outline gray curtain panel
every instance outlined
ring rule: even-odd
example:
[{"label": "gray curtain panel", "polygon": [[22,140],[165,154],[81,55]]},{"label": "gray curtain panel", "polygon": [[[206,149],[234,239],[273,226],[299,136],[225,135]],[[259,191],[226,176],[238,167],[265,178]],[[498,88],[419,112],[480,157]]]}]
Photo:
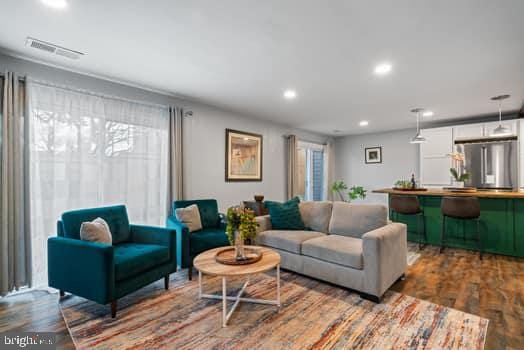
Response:
[{"label": "gray curtain panel", "polygon": [[287,199],[290,199],[294,197],[296,192],[296,183],[297,179],[296,177],[297,171],[296,167],[297,157],[297,139],[295,135],[289,135],[287,138],[288,155],[287,160],[288,158],[287,181]]},{"label": "gray curtain panel", "polygon": [[326,194],[327,200],[333,201],[334,199],[333,193],[331,192],[330,187],[333,183],[335,179],[335,155],[334,140],[330,139],[327,143],[326,148],[327,163],[326,170]]},{"label": "gray curtain panel", "polygon": [[16,74],[9,72],[3,76],[2,93],[2,112],[0,124],[1,132],[0,146],[1,150],[0,162],[1,166],[0,187],[0,295],[4,295],[23,286],[31,286],[31,247],[30,224],[29,177],[29,118],[25,117],[28,112],[28,98],[25,85]]},{"label": "gray curtain panel", "polygon": [[168,168],[169,172],[168,181],[168,214],[173,200],[179,200],[184,199],[183,167],[183,109],[176,107],[170,107],[169,112],[170,112],[169,121],[169,163]]}]

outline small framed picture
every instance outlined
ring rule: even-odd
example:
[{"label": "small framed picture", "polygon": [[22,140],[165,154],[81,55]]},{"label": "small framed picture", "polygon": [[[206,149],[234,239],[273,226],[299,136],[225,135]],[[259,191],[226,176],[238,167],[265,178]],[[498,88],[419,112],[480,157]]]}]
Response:
[{"label": "small framed picture", "polygon": [[365,148],[365,163],[368,164],[382,163],[382,152],[381,147],[372,147],[370,148]]}]

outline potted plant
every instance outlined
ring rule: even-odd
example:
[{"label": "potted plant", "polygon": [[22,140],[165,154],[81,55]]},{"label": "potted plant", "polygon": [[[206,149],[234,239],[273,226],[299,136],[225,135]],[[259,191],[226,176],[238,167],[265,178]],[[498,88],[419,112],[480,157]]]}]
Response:
[{"label": "potted plant", "polygon": [[453,182],[452,183],[453,187],[462,188],[464,187],[465,182],[469,179],[470,175],[464,171],[463,167],[464,157],[463,153],[457,152],[450,154],[452,159],[453,165],[450,169],[450,172],[453,178]]},{"label": "potted plant", "polygon": [[235,258],[238,260],[242,260],[246,259],[244,248],[244,244],[246,240],[254,241],[256,236],[258,224],[255,219],[255,215],[253,210],[248,208],[242,208],[238,207],[231,207],[227,210],[226,219],[227,219],[226,232],[230,244],[235,247]]},{"label": "potted plant", "polygon": [[[353,200],[359,199],[364,199],[366,196],[367,189],[366,191],[362,186],[353,186],[348,190],[347,186],[343,180],[336,180],[331,187],[331,192],[338,194],[341,201],[349,202]],[[348,199],[346,201],[344,194],[347,194]]]}]

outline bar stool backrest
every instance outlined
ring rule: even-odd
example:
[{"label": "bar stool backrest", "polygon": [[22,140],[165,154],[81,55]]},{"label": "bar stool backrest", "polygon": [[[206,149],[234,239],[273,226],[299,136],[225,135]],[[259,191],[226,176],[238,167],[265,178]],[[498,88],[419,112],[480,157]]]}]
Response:
[{"label": "bar stool backrest", "polygon": [[407,215],[412,215],[420,213],[422,211],[420,205],[419,201],[417,196],[413,195],[390,195],[390,208],[397,213]]},{"label": "bar stool backrest", "polygon": [[454,218],[465,219],[475,219],[480,217],[480,206],[479,201],[477,197],[443,197],[441,203],[441,210],[443,215]]}]

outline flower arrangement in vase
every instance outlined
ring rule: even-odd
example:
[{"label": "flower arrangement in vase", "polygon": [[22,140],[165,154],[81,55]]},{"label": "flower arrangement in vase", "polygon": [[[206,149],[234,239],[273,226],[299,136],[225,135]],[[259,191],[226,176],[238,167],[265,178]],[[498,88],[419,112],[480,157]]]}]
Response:
[{"label": "flower arrangement in vase", "polygon": [[248,208],[230,207],[227,211],[226,217],[227,221],[226,232],[229,241],[235,248],[235,258],[238,260],[243,260],[247,258],[244,251],[244,244],[246,240],[254,241],[257,231],[257,227],[258,225],[255,219],[255,215],[253,210]]},{"label": "flower arrangement in vase", "polygon": [[469,179],[470,175],[464,171],[463,162],[464,164],[464,154],[458,152],[454,152],[449,155],[452,159],[453,165],[450,169],[450,172],[453,177],[453,186],[461,188],[464,187],[464,183]]}]

